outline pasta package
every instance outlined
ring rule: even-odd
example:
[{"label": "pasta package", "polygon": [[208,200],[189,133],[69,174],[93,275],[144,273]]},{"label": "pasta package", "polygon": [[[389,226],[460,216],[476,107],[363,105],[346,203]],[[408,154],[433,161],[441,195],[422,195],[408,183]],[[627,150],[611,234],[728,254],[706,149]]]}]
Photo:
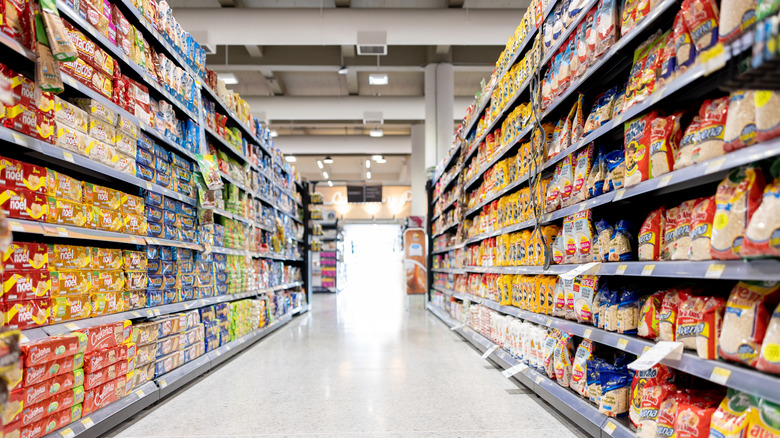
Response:
[{"label": "pasta package", "polygon": [[572,224],[576,246],[576,253],[573,260],[577,263],[585,263],[590,261],[592,240],[594,235],[592,223],[592,210],[586,210],[574,214]]},{"label": "pasta package", "polygon": [[711,254],[714,259],[738,259],[744,237],[745,229],[751,218],[758,207],[765,184],[761,168],[755,165],[747,165],[733,171],[719,184],[716,194],[716,211],[713,221],[713,227],[711,241]]},{"label": "pasta package", "polygon": [[625,123],[624,128],[624,148],[626,168],[625,182],[625,186],[630,187],[648,179],[649,177],[650,153],[651,121],[658,117],[655,111]]},{"label": "pasta package", "polygon": [[581,323],[591,323],[593,320],[593,316],[595,301],[595,296],[598,289],[598,276],[594,275],[585,275],[575,281],[574,302],[574,311],[575,319]]},{"label": "pasta package", "polygon": [[631,225],[627,220],[619,220],[615,227],[615,231],[609,245],[609,261],[632,261],[634,258],[633,243],[633,237],[630,231]]},{"label": "pasta package", "polygon": [[721,358],[755,366],[771,316],[770,311],[780,300],[780,286],[774,282],[743,282],[738,283],[732,290],[727,302],[721,333],[718,342],[718,354]]},{"label": "pasta package", "polygon": [[577,348],[572,366],[572,372],[569,387],[582,396],[587,398],[588,396],[587,374],[588,370],[588,364],[593,358],[593,346],[591,341],[584,338]]},{"label": "pasta package", "polygon": [[690,236],[691,241],[690,245],[688,258],[691,260],[708,260],[712,258],[710,250],[713,222],[716,210],[716,196],[711,196],[697,199],[691,213]]},{"label": "pasta package", "polygon": [[661,207],[651,212],[644,221],[640,229],[638,239],[638,260],[645,261],[659,260],[661,251],[663,231],[665,227],[664,207]]},{"label": "pasta package", "polygon": [[[751,145],[756,142],[755,96],[755,91],[751,90],[740,90],[731,93],[729,98],[728,113],[725,124],[724,141],[724,148],[725,152],[731,152]],[[735,3],[747,3],[751,0],[735,1]],[[723,0],[726,2],[732,1],[730,0]]]},{"label": "pasta package", "polygon": [[555,377],[558,384],[565,387],[569,387],[571,381],[572,369],[572,364],[573,346],[571,336],[569,333],[562,333],[554,350],[554,363]]},{"label": "pasta package", "polygon": [[765,187],[760,205],[748,223],[743,244],[740,249],[740,256],[744,257],[767,256],[780,256],[780,221],[778,220],[780,208],[780,159],[775,159],[770,171],[773,177],[772,182]]},{"label": "pasta package", "polygon": [[639,298],[637,292],[631,289],[627,288],[621,292],[617,309],[617,332],[624,334],[636,334],[637,332],[639,321]]}]

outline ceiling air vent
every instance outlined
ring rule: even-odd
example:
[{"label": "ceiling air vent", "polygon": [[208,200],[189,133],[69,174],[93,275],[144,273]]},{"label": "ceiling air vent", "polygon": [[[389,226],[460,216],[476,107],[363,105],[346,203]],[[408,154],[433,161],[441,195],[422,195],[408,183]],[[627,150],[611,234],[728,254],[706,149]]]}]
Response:
[{"label": "ceiling air vent", "polygon": [[363,116],[363,125],[383,125],[383,112],[379,111],[364,111]]},{"label": "ceiling air vent", "polygon": [[357,55],[387,55],[387,41],[386,32],[382,31],[358,31],[357,40]]}]

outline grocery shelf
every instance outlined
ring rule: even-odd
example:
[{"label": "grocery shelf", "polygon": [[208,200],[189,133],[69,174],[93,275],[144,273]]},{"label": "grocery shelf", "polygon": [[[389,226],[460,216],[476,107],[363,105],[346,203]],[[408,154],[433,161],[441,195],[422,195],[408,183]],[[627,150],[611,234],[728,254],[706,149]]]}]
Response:
[{"label": "grocery shelf", "polygon": [[467,271],[461,268],[432,268],[431,271],[434,272],[444,273],[461,274],[465,274],[466,272]]},{"label": "grocery shelf", "polygon": [[83,438],[100,437],[123,422],[159,400],[160,396],[157,385],[151,381],[142,385],[131,393],[101,409],[97,410],[59,430],[46,436],[46,438],[72,438],[76,437]]},{"label": "grocery shelf", "polygon": [[572,32],[578,27],[580,23],[588,14],[598,2],[598,0],[589,0],[580,10],[580,12],[568,26],[560,35],[557,39],[556,43],[551,46],[545,53],[535,70],[541,71],[559,50],[563,44],[567,43],[567,41]]},{"label": "grocery shelf", "polygon": [[442,214],[448,210],[458,201],[459,197],[454,196],[452,197],[454,198],[449,201],[442,207],[441,212],[435,215],[431,218],[432,221],[436,220]]},{"label": "grocery shelf", "polygon": [[[446,192],[449,187],[453,182],[457,181],[460,174],[462,170],[462,167],[459,167],[451,177],[445,182],[441,183],[441,190],[439,194],[434,196],[432,202],[434,204],[438,201],[442,194]],[[432,185],[436,184],[435,180]]]},{"label": "grocery shelf", "polygon": [[288,312],[269,325],[258,330],[243,336],[220,347],[206,354],[210,361],[210,368],[214,368],[234,356],[241,351],[245,349],[255,342],[265,337],[282,326],[291,321],[292,317],[292,312]]},{"label": "grocery shelf", "polygon": [[449,251],[454,250],[460,249],[465,247],[465,243],[455,245],[446,247],[438,249],[434,249],[434,250],[430,252],[433,254],[437,254],[449,252]]},{"label": "grocery shelf", "polygon": [[154,383],[159,389],[160,398],[166,396],[172,393],[206,372],[211,368],[211,360],[207,354],[203,354],[195,359],[188,362],[154,380]]},{"label": "grocery shelf", "polygon": [[509,184],[502,189],[494,193],[487,196],[487,198],[465,212],[465,216],[468,217],[475,213],[480,211],[484,206],[489,204],[493,201],[498,199],[528,181],[528,176],[524,176]]},{"label": "grocery shelf", "polygon": [[132,175],[127,174],[101,163],[94,161],[89,158],[61,148],[50,143],[25,135],[4,127],[0,127],[0,141],[11,143],[33,152],[37,156],[44,157],[47,161],[80,171],[89,174],[97,174],[121,181],[164,195],[191,205],[197,205],[197,200]]},{"label": "grocery shelf", "polygon": [[20,55],[32,61],[36,60],[35,59],[35,53],[16,40],[4,33],[0,33],[0,44],[1,44],[11,49]]},{"label": "grocery shelf", "polygon": [[148,126],[143,123],[139,123],[141,130],[145,133],[151,136],[155,142],[161,143],[167,146],[175,152],[184,155],[197,165],[197,160],[196,153],[190,151],[186,149],[180,145],[172,141],[156,130]]},{"label": "grocery shelf", "polygon": [[145,236],[138,236],[115,232],[96,230],[66,225],[61,225],[18,219],[9,219],[9,223],[13,232],[18,232],[65,238],[84,239],[131,244],[136,245],[146,245]]},{"label": "grocery shelf", "polygon": [[213,139],[224,148],[221,148],[229,152],[240,159],[254,169],[259,171],[259,169],[242,151],[238,150],[232,145],[219,135],[210,127],[206,125],[203,130]]},{"label": "grocery shelf", "polygon": [[433,185],[435,185],[440,177],[441,177],[451,165],[455,159],[459,155],[461,148],[461,142],[458,142],[456,145],[448,150],[448,157],[445,162],[440,174],[436,175],[433,181]]},{"label": "grocery shelf", "polygon": [[438,291],[444,294],[452,296],[455,292],[453,290],[443,287],[437,285],[433,285],[432,288],[433,289]]},{"label": "grocery shelf", "polygon": [[[780,382],[775,376],[750,368],[718,360],[710,360],[699,358],[697,354],[687,350],[680,360],[665,359],[661,362],[671,367],[719,384],[742,390],[780,404]],[[492,300],[455,292],[454,297],[462,300],[467,299],[481,304],[501,313],[514,316],[526,320],[551,328],[556,328],[571,334],[636,355],[640,355],[654,346],[655,342],[651,340],[607,331],[587,324],[583,324],[573,321],[527,311],[511,306],[504,306]]]},{"label": "grocery shelf", "polygon": [[211,99],[219,106],[223,113],[229,117],[233,123],[241,129],[248,138],[250,140],[261,147],[261,148],[266,154],[271,155],[270,149],[266,143],[255,135],[248,126],[245,125],[237,116],[222,100],[212,88],[203,82],[201,89],[207,93]]},{"label": "grocery shelf", "polygon": [[514,146],[532,132],[535,124],[531,123],[525,128],[510,142],[497,152],[494,153],[492,158],[479,169],[475,175],[464,184],[464,189],[467,191],[479,181],[481,180],[485,172],[499,161],[505,157]]},{"label": "grocery shelf", "polygon": [[464,241],[464,245],[472,244],[488,238],[495,237],[500,235],[525,229],[530,228],[534,226],[536,222],[534,219],[530,219],[513,225],[506,226],[496,230],[480,234],[476,236],[469,238]]},{"label": "grocery shelf", "polygon": [[543,215],[540,222],[543,223],[547,223],[555,220],[560,219],[572,214],[612,202],[616,198],[616,194],[620,191],[612,191],[581,202],[567,207],[562,208],[553,212]]},{"label": "grocery shelf", "polygon": [[175,240],[149,237],[145,237],[146,243],[149,245],[157,245],[170,246],[191,249],[199,251],[203,251],[203,246],[197,243],[191,242],[187,242]]},{"label": "grocery shelf", "polygon": [[442,228],[439,232],[435,233],[434,233],[432,237],[435,237],[444,234],[451,229],[457,227],[460,223],[459,221],[455,221],[443,227]]},{"label": "grocery shelf", "polygon": [[[632,431],[623,419],[612,419],[599,412],[597,407],[567,388],[563,387],[532,368],[526,366],[512,377],[534,392],[592,436],[601,437],[605,434],[612,436],[619,436],[613,432],[620,430],[619,434]],[[429,303],[426,308],[481,352],[485,352],[497,345],[483,335],[451,318],[444,310]],[[501,348],[497,348],[487,357],[506,370],[518,366],[522,363]]]},{"label": "grocery shelf", "polygon": [[81,94],[94,100],[98,101],[107,108],[121,116],[136,125],[141,125],[140,121],[136,116],[113,102],[107,97],[101,93],[83,84],[65,72],[61,71],[60,73],[64,84],[73,89],[78,91]]}]

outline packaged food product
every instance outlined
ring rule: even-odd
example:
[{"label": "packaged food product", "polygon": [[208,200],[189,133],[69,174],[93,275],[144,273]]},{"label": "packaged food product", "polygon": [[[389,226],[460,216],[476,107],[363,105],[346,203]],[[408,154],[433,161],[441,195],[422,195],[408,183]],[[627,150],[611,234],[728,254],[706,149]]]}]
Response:
[{"label": "packaged food product", "polygon": [[716,436],[726,438],[745,438],[748,415],[748,411],[751,405],[749,395],[735,390],[728,387],[726,396],[712,415],[710,436]]},{"label": "packaged food product", "polygon": [[661,304],[665,295],[665,292],[661,291],[649,296],[640,301],[639,322],[637,332],[638,336],[654,339],[658,337],[659,333],[659,316],[661,312]]},{"label": "packaged food product", "polygon": [[748,282],[742,281],[737,284],[732,291],[727,302],[721,333],[718,342],[718,355],[722,358],[755,366],[771,315],[771,310],[780,300],[780,288],[775,282]]},{"label": "packaged food product", "polygon": [[576,245],[576,251],[573,260],[576,263],[585,263],[591,260],[591,245],[594,235],[592,223],[592,210],[585,210],[574,214],[573,217],[572,228]]},{"label": "packaged food product", "polygon": [[675,158],[674,169],[677,170],[692,165],[693,161],[694,149],[698,143],[699,132],[701,124],[701,118],[697,113],[694,117],[685,130],[682,138],[680,142],[680,148]]},{"label": "packaged food product", "polygon": [[[729,98],[728,113],[726,120],[724,131],[724,148],[725,152],[730,152],[754,144],[756,140],[755,94],[754,90],[739,90],[731,93]],[[733,0],[738,3],[750,3],[752,0],[743,0],[739,1]],[[724,11],[724,15],[729,15]]]},{"label": "packaged food product", "polygon": [[625,220],[621,220],[616,223],[615,230],[609,245],[609,261],[630,261],[634,260],[633,245],[633,239],[631,231],[631,224]]},{"label": "packaged food product", "polygon": [[600,370],[599,377],[601,381],[602,394],[599,403],[599,412],[609,417],[615,417],[623,415],[629,412],[630,406],[630,379],[628,375],[618,370]]},{"label": "packaged food product", "polygon": [[638,418],[637,431],[637,437],[642,438],[656,438],[657,422],[661,404],[675,389],[674,385],[666,383],[657,383],[655,384],[647,384],[642,388]]},{"label": "packaged food product", "polygon": [[[667,381],[672,375],[671,371],[665,365],[658,364],[644,371],[635,371],[631,383],[631,404],[629,412],[629,418],[634,425],[638,427],[640,426],[642,403],[645,388],[659,386],[667,383]],[[660,399],[656,403],[660,404]],[[654,392],[647,395],[655,394]]]},{"label": "packaged food product", "polygon": [[563,332],[555,347],[553,355],[555,373],[555,377],[558,384],[565,387],[569,387],[572,373],[572,366],[573,346],[571,336],[567,333]]},{"label": "packaged food product", "polygon": [[95,222],[97,229],[101,230],[117,232],[121,232],[123,228],[123,221],[122,214],[114,210],[93,206],[91,209],[93,217],[95,218]]},{"label": "packaged food product", "polygon": [[675,337],[676,331],[678,310],[680,302],[686,301],[690,295],[688,292],[678,289],[672,289],[667,291],[662,302],[659,317],[659,333],[658,340],[663,341],[675,341]]},{"label": "packaged food product", "polygon": [[681,13],[690,32],[697,54],[715,45],[718,41],[718,7],[712,0],[684,0],[682,6]]},{"label": "packaged food product", "polygon": [[87,318],[91,316],[92,310],[89,295],[83,294],[84,295],[61,296],[55,297],[51,299],[50,319],[50,323],[53,324],[69,321]]},{"label": "packaged food product", "polygon": [[604,184],[604,192],[607,193],[614,190],[618,190],[624,187],[624,183],[626,167],[623,150],[617,150],[606,154],[605,158],[608,166],[608,174]]},{"label": "packaged food product", "polygon": [[740,256],[744,257],[767,256],[780,256],[780,242],[778,238],[780,231],[780,225],[777,220],[777,212],[780,207],[780,160],[775,160],[770,171],[773,178],[772,182],[765,187],[760,205],[748,223],[743,244],[740,249]]},{"label": "packaged food product", "polygon": [[22,355],[25,367],[32,367],[37,365],[82,353],[86,350],[87,341],[86,337],[78,333],[74,333],[66,335],[53,336],[40,340],[21,344],[20,348]]},{"label": "packaged food product", "polygon": [[675,422],[675,430],[677,438],[705,438],[709,436],[710,428],[710,421],[715,410],[715,406],[703,405],[695,400],[688,402],[679,402],[677,410],[677,414]]},{"label": "packaged food product", "polygon": [[136,348],[135,344],[129,343],[114,346],[114,347],[94,351],[90,353],[86,353],[84,359],[84,369],[85,373],[89,374],[106,367],[114,363],[125,360],[129,360],[135,357],[135,352]]},{"label": "packaged food product", "polygon": [[610,47],[614,44],[618,37],[616,24],[618,19],[618,12],[616,2],[612,0],[602,0],[599,5],[596,17],[597,31],[597,40],[594,54],[594,59],[598,58],[609,50]]},{"label": "packaged food product", "polygon": [[52,414],[65,410],[81,402],[84,398],[84,392],[83,387],[79,386],[62,392],[39,403],[24,407],[20,417],[21,426],[26,426],[42,419],[45,415]]},{"label": "packaged food product", "polygon": [[777,110],[780,103],[780,92],[776,91],[762,90],[757,90],[754,94],[756,129],[756,141],[761,142],[769,140],[780,135],[780,111]]},{"label": "packaged food product", "polygon": [[703,314],[703,310],[706,300],[702,297],[691,296],[679,303],[677,312],[675,340],[682,343],[687,349],[696,349],[697,343],[697,334],[698,324],[701,319]]},{"label": "packaged food product", "polygon": [[617,323],[616,327],[618,333],[629,334],[636,334],[639,322],[639,299],[638,294],[634,289],[626,288],[620,293],[619,302],[617,306]]},{"label": "packaged food product", "polygon": [[721,10],[719,22],[719,41],[723,42],[727,42],[731,41],[750,28],[756,23],[756,0],[724,0],[721,5]]},{"label": "packaged food product", "polygon": [[711,241],[711,254],[714,259],[738,259],[744,237],[745,229],[750,220],[760,203],[765,184],[761,168],[754,165],[747,165],[734,170],[719,184],[716,194],[716,212],[714,217]]},{"label": "packaged food product", "polygon": [[726,301],[720,297],[714,296],[704,298],[705,302],[702,311],[702,316],[696,330],[697,334],[696,339],[696,349],[699,357],[705,359],[717,359],[717,341],[721,334],[722,322]]},{"label": "packaged food product", "polygon": [[679,214],[676,222],[674,240],[674,248],[670,258],[673,260],[687,260],[690,251],[691,241],[690,231],[691,229],[691,216],[696,200],[690,200],[682,203],[679,207]]},{"label": "packaged food product", "polygon": [[84,353],[78,353],[72,356],[65,357],[37,365],[25,367],[22,387],[28,387],[42,382],[57,376],[77,370],[82,368]]},{"label": "packaged food product", "polygon": [[98,248],[91,248],[91,268],[95,270],[115,270],[123,268],[122,250],[118,249]]},{"label": "packaged food product", "polygon": [[690,236],[691,242],[688,257],[691,260],[707,260],[711,259],[710,246],[710,240],[712,233],[713,224],[716,208],[716,196],[711,196],[697,199],[691,213]]},{"label": "packaged food product", "polygon": [[584,397],[588,397],[587,375],[588,369],[588,364],[593,358],[593,346],[591,341],[584,338],[577,348],[572,366],[570,388]]},{"label": "packaged food product", "polygon": [[574,176],[572,196],[572,202],[580,202],[586,200],[588,197],[588,192],[587,183],[592,165],[594,150],[593,144],[592,143],[578,152],[576,158],[576,164],[574,170]]},{"label": "packaged food product", "polygon": [[[699,111],[700,123],[695,145],[691,148],[682,148],[680,152],[682,162],[689,158],[691,163],[698,163],[724,154],[724,135],[726,119],[727,120],[729,97],[723,97],[717,99],[705,100]],[[690,157],[684,156],[690,153]]]},{"label": "packaged food product", "polygon": [[542,342],[541,355],[542,366],[549,378],[555,378],[555,372],[554,355],[555,349],[561,337],[561,333],[556,328],[547,333]]},{"label": "packaged food product", "polygon": [[57,244],[48,244],[48,258],[50,266],[58,270],[74,270],[89,269],[91,265],[91,260],[92,252],[90,248],[86,247]]},{"label": "packaged food product", "polygon": [[87,391],[104,384],[121,376],[128,374],[130,363],[126,360],[121,360],[111,365],[86,375],[84,382],[84,389]]},{"label": "packaged food product", "polygon": [[50,296],[49,272],[41,270],[33,271],[7,271],[0,274],[2,281],[2,301],[14,301],[44,299]]},{"label": "packaged food product", "polygon": [[114,380],[108,382],[91,390],[86,392],[83,404],[83,412],[85,415],[97,410],[117,400],[125,395],[125,389],[126,377],[122,376]]},{"label": "packaged food product", "polygon": [[748,412],[748,423],[746,436],[751,437],[771,437],[780,435],[780,427],[775,420],[780,414],[780,405],[755,397],[750,397],[751,402],[751,406]]},{"label": "packaged food product", "polygon": [[60,375],[53,378],[34,385],[31,385],[22,389],[24,405],[32,405],[43,401],[50,397],[75,387],[82,386],[84,382],[84,373],[82,369],[77,369]]},{"label": "packaged food product", "polygon": [[87,208],[84,204],[67,200],[49,198],[49,210],[48,222],[79,227],[83,227],[87,226],[88,214]]},{"label": "packaged food product", "polygon": [[638,239],[638,260],[643,261],[659,260],[661,251],[663,232],[665,228],[665,209],[662,207],[651,212],[644,221],[640,229]]},{"label": "packaged food product", "polygon": [[11,271],[47,270],[48,266],[48,253],[46,245],[38,243],[14,241],[10,244],[8,248],[2,256],[2,263],[0,266],[0,270]]},{"label": "packaged food product", "polygon": [[667,117],[656,116],[650,123],[650,144],[649,148],[650,160],[649,177],[654,178],[669,172],[674,168],[674,158],[677,153],[680,142],[683,134],[680,127],[680,122],[681,114],[677,113]]},{"label": "packaged food product", "polygon": [[55,145],[59,146],[82,155],[86,155],[86,151],[89,141],[88,135],[82,132],[77,129],[60,122],[58,122],[56,131],[55,132]]},{"label": "packaged food product", "polygon": [[579,280],[577,290],[574,295],[574,313],[577,321],[583,323],[588,323],[592,322],[595,303],[594,302],[595,296],[598,289],[598,276],[594,275],[584,275]]},{"label": "packaged food product", "polygon": [[51,294],[53,297],[78,296],[88,293],[92,288],[93,280],[93,276],[97,272],[90,271],[68,270],[62,270],[58,271],[51,271]]},{"label": "packaged food product", "polygon": [[0,188],[0,209],[7,218],[40,221],[46,221],[47,217],[48,206],[46,196],[35,192],[21,189],[12,190]]}]

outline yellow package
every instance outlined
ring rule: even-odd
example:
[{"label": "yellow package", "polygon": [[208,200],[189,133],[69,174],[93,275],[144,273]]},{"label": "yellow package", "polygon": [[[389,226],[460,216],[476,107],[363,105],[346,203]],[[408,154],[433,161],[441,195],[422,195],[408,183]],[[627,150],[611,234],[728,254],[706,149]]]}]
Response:
[{"label": "yellow package", "polygon": [[521,243],[523,246],[523,252],[524,256],[521,265],[523,266],[527,266],[530,264],[528,263],[530,252],[532,251],[531,242],[531,233],[528,229],[521,232]]},{"label": "yellow package", "polygon": [[520,285],[522,281],[522,275],[514,275],[512,282],[512,301],[511,305],[519,308],[520,300],[520,291],[521,293]]},{"label": "yellow package", "polygon": [[143,198],[135,196],[122,192],[120,195],[121,213],[143,215],[145,214],[145,202]]},{"label": "yellow package", "polygon": [[124,310],[124,303],[121,291],[115,291],[111,292],[105,292],[91,293],[89,296],[92,310],[91,316],[93,317],[116,313],[120,312]]},{"label": "yellow package", "polygon": [[88,205],[92,205],[106,209],[118,211],[120,210],[122,201],[122,192],[105,187],[89,183],[84,183],[84,203]]},{"label": "yellow package", "polygon": [[92,270],[117,270],[123,268],[122,250],[118,249],[92,248],[91,263]]},{"label": "yellow package", "polygon": [[123,228],[124,223],[122,216],[119,212],[104,208],[94,206],[92,209],[92,221],[98,230],[121,232]]},{"label": "yellow package", "polygon": [[78,202],[82,202],[83,198],[83,191],[81,181],[47,168],[46,188],[48,196]]},{"label": "yellow package", "polygon": [[72,296],[52,297],[49,320],[49,324],[55,324],[63,322],[87,318],[91,315],[91,308],[88,295],[76,295]]},{"label": "yellow package", "polygon": [[91,261],[91,250],[89,247],[55,244],[48,244],[48,260],[50,265],[50,269],[55,270],[73,270],[90,269]]},{"label": "yellow package", "polygon": [[124,282],[125,278],[122,270],[114,270],[112,271],[97,271],[93,277],[93,283],[92,292],[113,292],[122,291],[124,288]]},{"label": "yellow package", "polygon": [[147,221],[145,216],[134,214],[129,214],[125,214],[125,216],[122,230],[125,234],[129,234],[145,236],[147,233]]},{"label": "yellow package", "polygon": [[776,437],[780,436],[780,424],[778,424],[777,419],[780,418],[780,405],[755,397],[751,397],[751,406],[748,412],[748,424],[746,437]]},{"label": "yellow package", "polygon": [[557,282],[557,276],[546,276],[547,286],[547,294],[546,307],[543,312],[547,315],[552,315],[554,305],[555,295],[555,290]]},{"label": "yellow package", "polygon": [[92,288],[93,284],[93,280],[96,276],[96,272],[91,271],[67,270],[51,271],[51,294],[53,297],[64,296],[76,296],[88,293]]}]

